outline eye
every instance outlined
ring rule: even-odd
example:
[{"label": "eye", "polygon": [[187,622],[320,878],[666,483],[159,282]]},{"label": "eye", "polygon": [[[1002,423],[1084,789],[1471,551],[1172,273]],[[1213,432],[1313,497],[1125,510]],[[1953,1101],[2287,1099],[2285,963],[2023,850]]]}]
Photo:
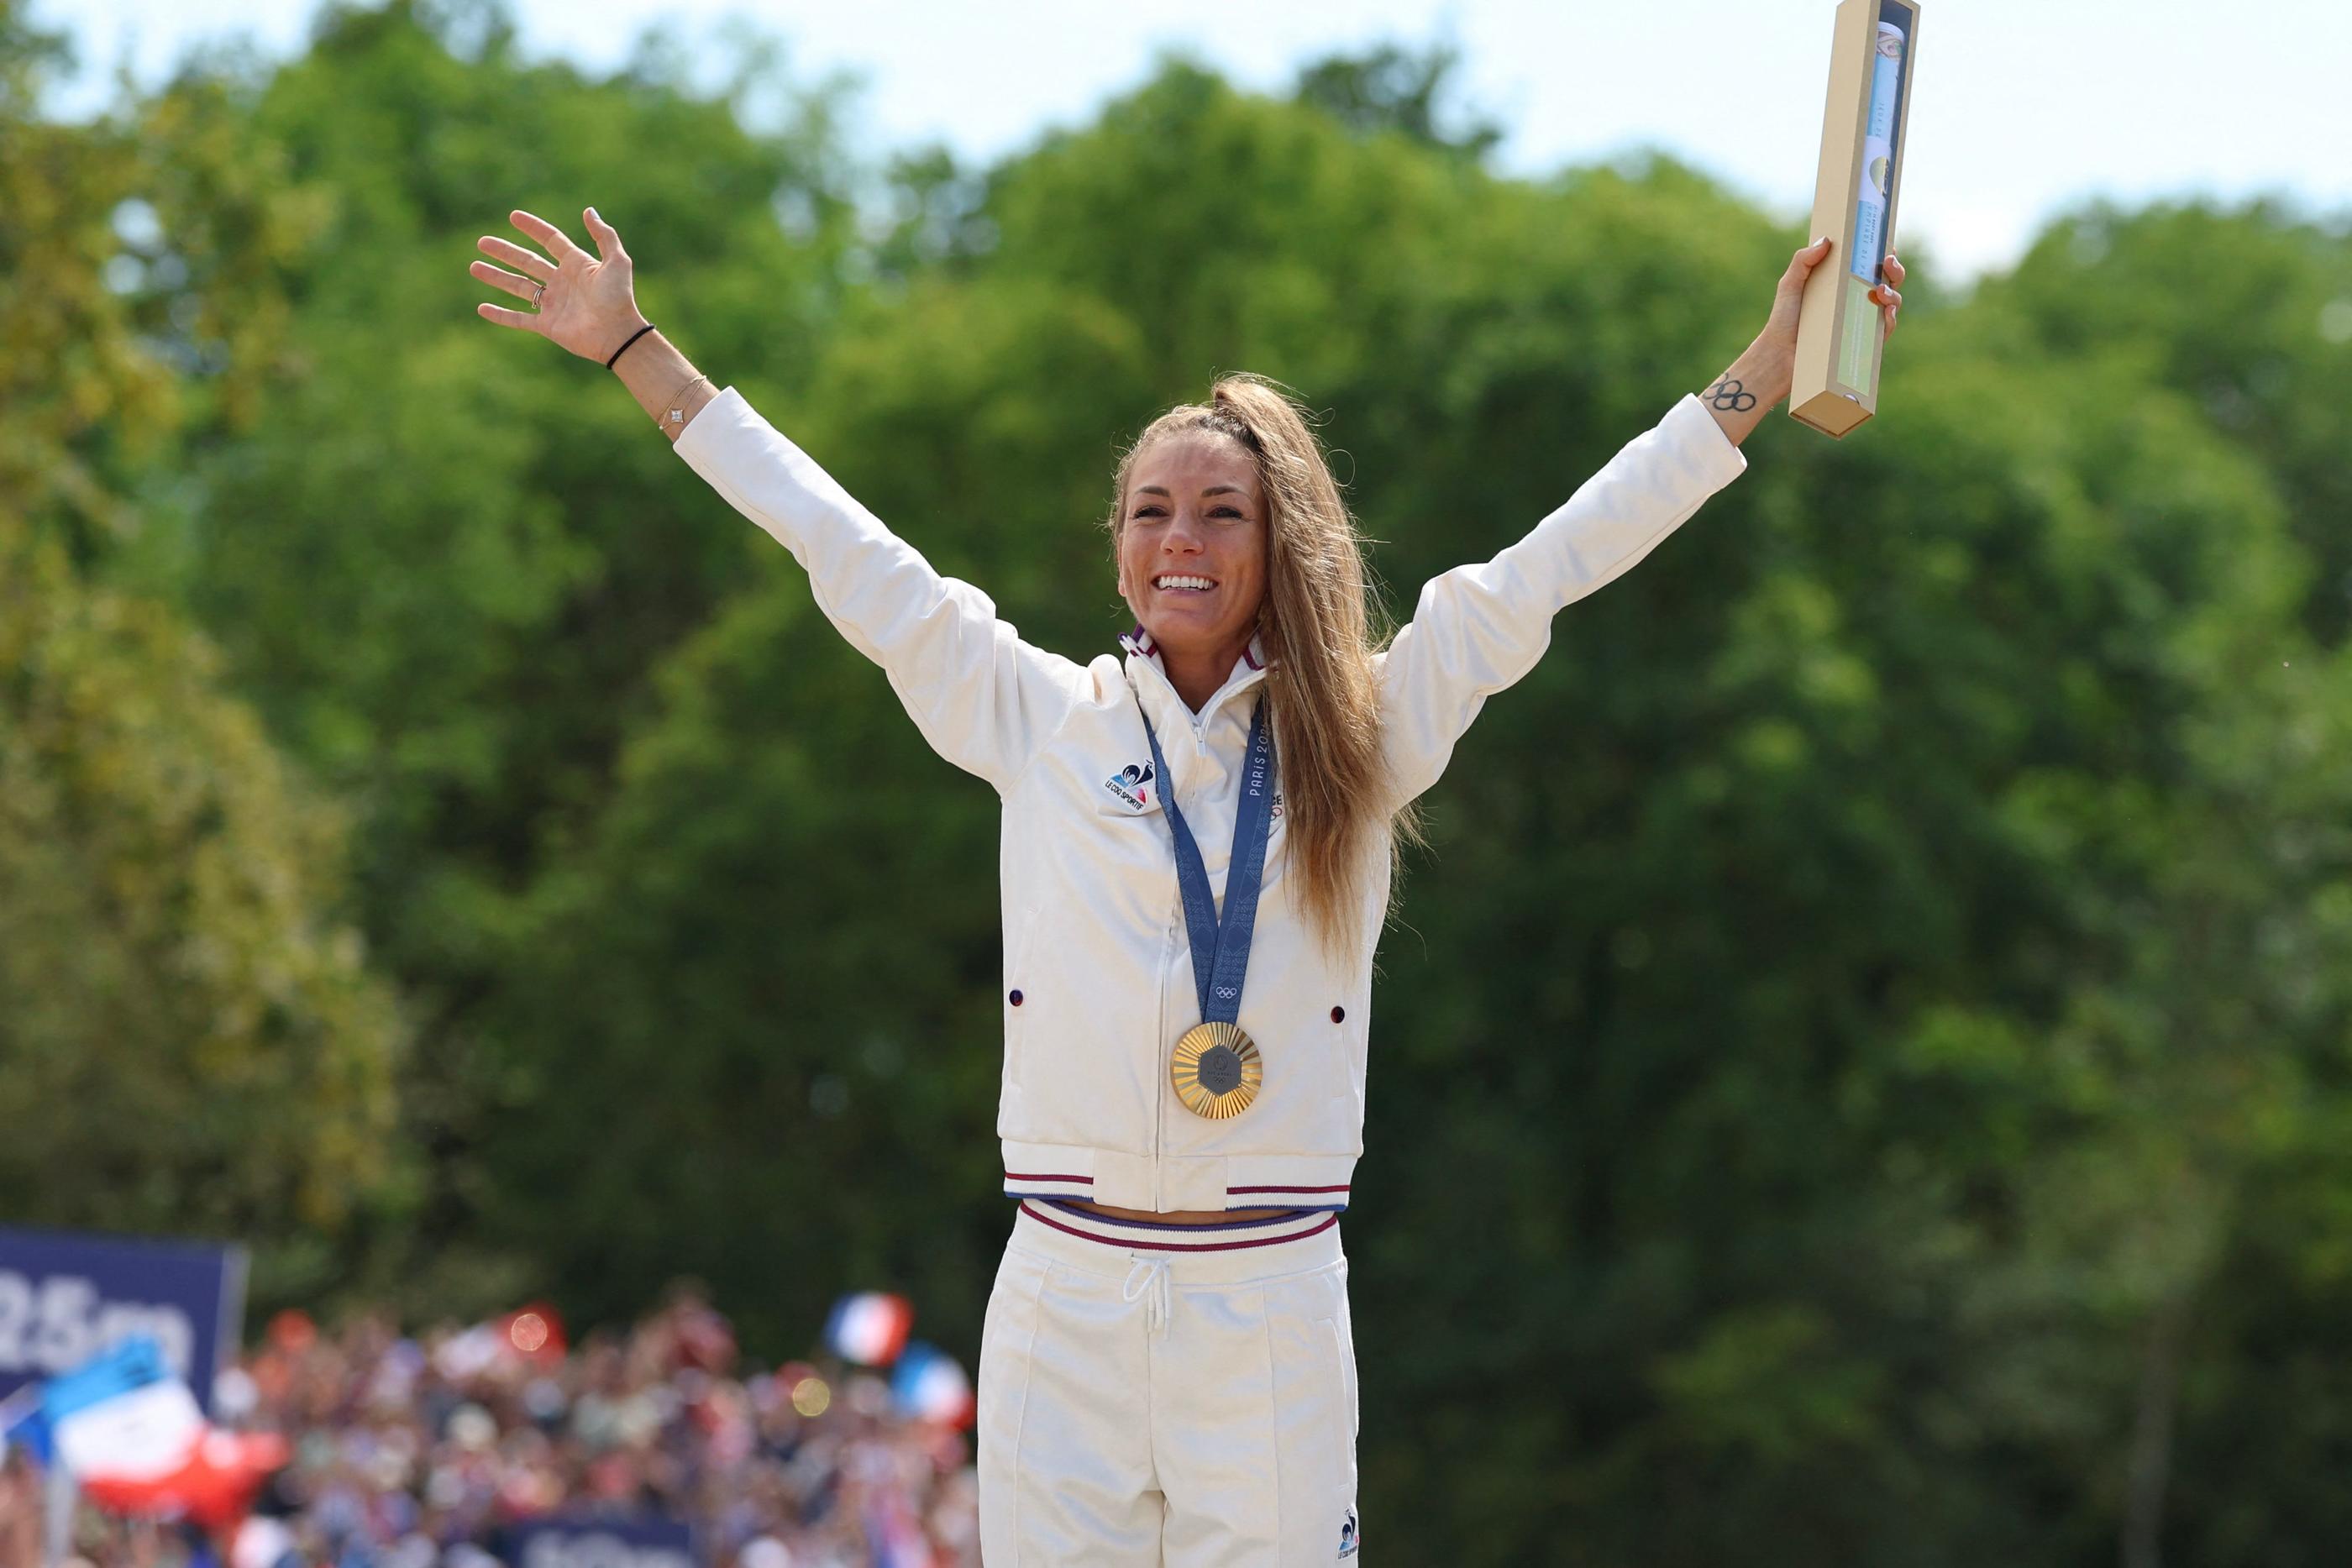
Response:
[{"label": "eye", "polygon": [[1159,515],[1161,509],[1155,506],[1146,506],[1138,508],[1133,515],[1137,518]]},{"label": "eye", "polygon": [[1238,517],[1242,515],[1237,507],[1227,506],[1216,508],[1213,514],[1218,516],[1231,516]]}]

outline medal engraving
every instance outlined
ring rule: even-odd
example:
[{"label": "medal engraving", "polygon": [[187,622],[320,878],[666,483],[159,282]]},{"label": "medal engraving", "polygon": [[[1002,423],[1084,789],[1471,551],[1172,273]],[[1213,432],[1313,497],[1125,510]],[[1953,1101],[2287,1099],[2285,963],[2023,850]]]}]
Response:
[{"label": "medal engraving", "polygon": [[1178,1095],[1191,1112],[1213,1119],[1229,1118],[1247,1109],[1259,1093],[1263,1081],[1263,1060],[1254,1041],[1233,1023],[1213,1022],[1195,1026],[1178,1040],[1171,1055],[1171,1078]]},{"label": "medal engraving", "polygon": [[1229,1047],[1218,1045],[1206,1051],[1195,1066],[1196,1075],[1201,1085],[1213,1095],[1228,1093],[1241,1082],[1242,1066],[1238,1055]]}]

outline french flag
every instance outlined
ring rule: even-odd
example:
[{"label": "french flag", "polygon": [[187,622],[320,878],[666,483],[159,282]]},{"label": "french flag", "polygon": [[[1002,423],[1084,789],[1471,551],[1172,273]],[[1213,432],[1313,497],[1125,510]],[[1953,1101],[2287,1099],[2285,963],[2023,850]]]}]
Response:
[{"label": "french flag", "polygon": [[43,1388],[40,1409],[57,1460],[92,1501],[117,1513],[184,1516],[217,1531],[229,1530],[241,1521],[266,1477],[289,1459],[288,1444],[275,1434],[245,1435],[216,1430],[205,1420],[188,1385],[167,1369],[158,1343],[148,1335],[128,1337],[74,1371],[51,1379]]},{"label": "french flag", "polygon": [[967,1427],[974,1422],[976,1411],[971,1382],[964,1369],[953,1357],[929,1344],[919,1342],[907,1345],[892,1377],[892,1399],[901,1415],[913,1420],[939,1422],[955,1427]]},{"label": "french flag", "polygon": [[884,1366],[896,1360],[906,1343],[913,1317],[912,1305],[902,1296],[879,1292],[857,1292],[841,1298],[832,1310],[823,1336],[827,1348],[845,1361],[870,1366]]}]

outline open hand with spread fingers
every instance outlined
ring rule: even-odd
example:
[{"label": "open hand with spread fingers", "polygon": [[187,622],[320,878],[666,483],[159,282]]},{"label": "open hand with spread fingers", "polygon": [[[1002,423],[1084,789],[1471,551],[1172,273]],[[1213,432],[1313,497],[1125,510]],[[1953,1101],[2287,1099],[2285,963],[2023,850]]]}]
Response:
[{"label": "open hand with spread fingers", "polygon": [[483,302],[477,310],[486,320],[544,336],[576,355],[604,362],[646,323],[634,298],[633,264],[616,232],[590,207],[583,212],[583,221],[599,254],[590,255],[555,225],[520,209],[509,214],[515,226],[543,247],[545,254],[496,236],[482,236],[478,246],[485,254],[513,267],[513,272],[477,260],[468,268],[476,277],[535,306],[535,309],[514,309]]}]

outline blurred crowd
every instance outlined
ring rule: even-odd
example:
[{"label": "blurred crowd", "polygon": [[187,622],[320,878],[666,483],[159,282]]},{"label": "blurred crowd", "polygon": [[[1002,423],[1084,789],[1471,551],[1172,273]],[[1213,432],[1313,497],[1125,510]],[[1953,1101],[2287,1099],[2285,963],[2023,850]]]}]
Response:
[{"label": "blurred crowd", "polygon": [[[297,1312],[278,1315],[257,1348],[219,1381],[215,1403],[221,1426],[283,1433],[293,1458],[257,1497],[253,1518],[228,1542],[190,1529],[108,1519],[85,1507],[73,1525],[75,1568],[484,1568],[521,1561],[520,1542],[534,1521],[673,1520],[695,1527],[695,1562],[706,1568],[978,1568],[976,1483],[967,1436],[950,1426],[898,1415],[887,1384],[870,1373],[797,1363],[771,1371],[740,1369],[730,1325],[697,1293],[683,1291],[626,1333],[593,1333],[569,1348],[551,1313],[526,1310],[496,1322],[407,1337],[384,1320],[364,1317],[328,1333]],[[0,1568],[37,1568],[42,1552],[40,1479],[19,1453],[0,1471]],[[594,1568],[657,1568],[646,1558]]]}]

